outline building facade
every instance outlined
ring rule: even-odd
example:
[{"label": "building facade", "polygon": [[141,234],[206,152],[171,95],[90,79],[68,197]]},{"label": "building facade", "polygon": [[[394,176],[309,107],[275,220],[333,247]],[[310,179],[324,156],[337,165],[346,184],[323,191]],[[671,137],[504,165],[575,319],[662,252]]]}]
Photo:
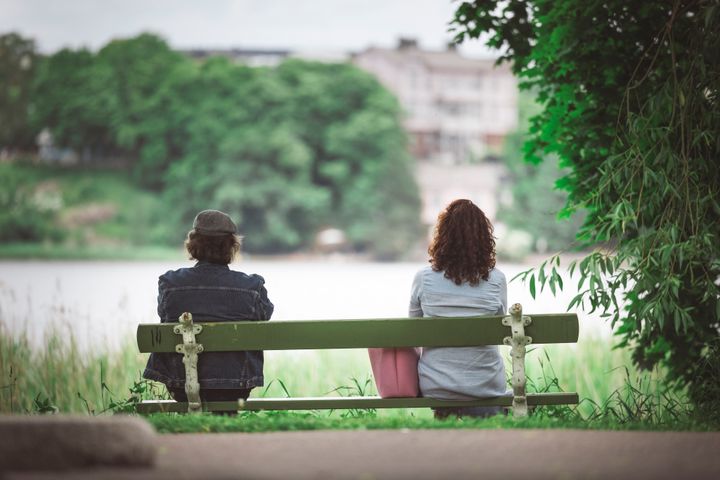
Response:
[{"label": "building facade", "polygon": [[396,49],[370,48],[353,55],[353,63],[376,76],[382,84],[397,96],[405,112],[405,126],[411,138],[411,151],[416,158],[443,164],[462,164],[473,163],[499,154],[505,136],[517,128],[517,81],[507,65],[496,66],[493,59],[475,59],[464,57],[451,45],[444,51],[431,51],[420,49],[415,40],[401,39]]}]

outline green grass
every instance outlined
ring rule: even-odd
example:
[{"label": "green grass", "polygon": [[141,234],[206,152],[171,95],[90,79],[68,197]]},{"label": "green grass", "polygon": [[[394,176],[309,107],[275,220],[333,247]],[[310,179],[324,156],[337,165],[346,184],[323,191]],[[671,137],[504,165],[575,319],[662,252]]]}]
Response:
[{"label": "green grass", "polygon": [[450,418],[443,420],[436,420],[430,415],[418,416],[416,411],[403,411],[397,410],[383,417],[371,414],[342,417],[335,412],[331,413],[313,412],[284,412],[242,413],[236,416],[224,416],[208,414],[192,415],[166,414],[154,414],[146,417],[159,433],[216,433],[235,432],[252,433],[281,431],[326,430],[425,429],[446,429],[450,428],[471,429],[550,429],[627,430],[674,431],[715,431],[719,426],[698,421],[690,417],[672,423],[662,424],[646,421],[619,422],[609,419],[552,418],[541,414],[520,418],[500,415],[486,419],[466,418]]},{"label": "green grass", "polygon": [[0,321],[0,413],[31,413],[39,411],[56,409],[62,412],[86,413],[97,414],[106,411],[114,400],[122,400],[130,395],[129,389],[139,377],[144,360],[129,338],[125,348],[112,352],[82,352],[72,336],[66,336],[60,327],[46,333],[42,348],[32,346],[27,334],[11,336],[4,325]]}]

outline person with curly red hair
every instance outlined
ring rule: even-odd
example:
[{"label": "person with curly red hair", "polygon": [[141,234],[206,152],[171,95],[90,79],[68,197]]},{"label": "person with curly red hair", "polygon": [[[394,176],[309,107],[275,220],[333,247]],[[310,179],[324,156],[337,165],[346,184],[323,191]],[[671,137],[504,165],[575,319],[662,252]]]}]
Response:
[{"label": "person with curly red hair", "polygon": [[[462,199],[451,202],[439,216],[428,252],[430,265],[419,271],[413,280],[409,312],[410,317],[453,317],[489,314],[505,314],[507,307],[507,285],[505,276],[496,266],[493,227],[481,209],[469,200]],[[422,396],[448,400],[463,400],[501,396],[506,393],[506,381],[504,363],[497,346],[476,346],[472,347],[428,347],[423,349],[418,365],[419,386]],[[436,417],[443,418],[451,414],[473,416],[487,416],[500,413],[500,407],[480,407],[463,409],[435,409]]]}]

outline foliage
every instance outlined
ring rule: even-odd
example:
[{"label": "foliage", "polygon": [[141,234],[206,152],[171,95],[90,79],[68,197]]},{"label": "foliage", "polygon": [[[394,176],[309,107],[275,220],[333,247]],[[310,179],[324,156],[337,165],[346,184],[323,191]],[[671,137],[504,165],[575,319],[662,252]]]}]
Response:
[{"label": "foliage", "polygon": [[33,121],[36,129],[48,127],[59,147],[70,147],[82,153],[83,161],[105,166],[128,165],[136,184],[160,193],[169,213],[160,220],[167,226],[165,241],[179,243],[197,211],[208,208],[224,209],[239,221],[241,231],[246,234],[245,247],[249,252],[282,252],[310,246],[317,231],[329,227],[344,229],[353,249],[370,251],[380,258],[394,258],[403,254],[420,236],[420,204],[397,102],[372,76],[348,64],[328,64],[289,60],[274,68],[253,68],[216,57],[199,64],[172,51],[163,40],[147,33],[131,39],[113,41],[98,52],[63,50],[44,59],[34,80]]},{"label": "foliage", "polygon": [[156,36],[145,33],[133,38],[112,41],[99,51],[96,58],[98,73],[112,94],[109,119],[116,145],[130,153],[135,160],[132,171],[139,184],[154,187],[162,186],[163,174],[172,159],[171,154],[178,146],[170,131],[170,125],[173,120],[172,113],[163,102],[167,97],[157,96],[166,81],[174,76],[176,68],[181,69],[187,60],[178,53],[171,50],[164,40]]},{"label": "foliage", "polygon": [[[96,155],[113,147],[111,124],[108,115],[111,111],[112,100],[111,93],[106,84],[106,79],[97,74],[96,59],[92,52],[85,49],[76,50],[64,49],[48,57],[41,58],[33,83],[31,102],[32,110],[31,121],[37,131],[47,128],[52,134],[54,143],[63,147],[84,150],[88,153]],[[84,161],[88,161],[88,155],[81,155]]]},{"label": "foliage", "polygon": [[[720,190],[720,172],[717,167],[720,148],[720,3],[716,0],[676,0],[672,2],[571,1],[517,0],[465,2],[459,6],[454,20],[458,41],[489,33],[488,46],[504,49],[502,59],[511,61],[514,70],[524,81],[524,87],[537,89],[544,110],[533,119],[525,158],[538,163],[542,154],[557,153],[561,166],[573,170],[558,183],[570,192],[565,214],[581,209],[589,212],[579,239],[587,244],[607,244],[609,251],[600,250],[569,266],[579,274],[581,293],[572,304],[587,304],[610,319],[623,346],[632,347],[634,363],[643,368],[666,365],[671,378],[687,385],[695,404],[720,402],[717,389],[713,393],[704,388],[703,364],[718,362],[708,345],[717,341],[720,324]],[[549,283],[557,277],[538,272]],[[555,267],[559,260],[552,259],[546,265]]]},{"label": "foliage", "polygon": [[19,163],[0,164],[0,226],[4,226],[0,232],[0,256],[55,258],[181,258],[179,245],[174,249],[156,245],[167,236],[168,229],[164,222],[164,206],[160,198],[134,185],[129,175],[119,172],[68,169],[26,165]]},{"label": "foliage", "polygon": [[[108,411],[112,408],[120,409],[139,394],[144,398],[158,398],[162,392],[153,386],[152,391],[139,391],[136,380],[139,376],[142,361],[134,344],[115,352],[97,352],[81,350],[73,335],[67,335],[68,327],[57,327],[47,332],[41,349],[35,345],[26,331],[14,336],[9,333],[7,326],[0,320],[0,413],[22,413],[81,412],[96,414]],[[129,400],[114,400],[127,397],[129,391]]]},{"label": "foliage", "polygon": [[33,40],[24,38],[15,33],[0,35],[0,126],[0,150],[4,148],[16,148],[25,149],[33,146],[35,133],[29,124],[28,118],[31,87],[37,60],[37,54]]},{"label": "foliage", "polygon": [[[369,75],[349,65],[287,61],[275,69],[260,69],[234,65],[225,59],[215,58],[200,66],[194,81],[207,92],[196,98],[195,104],[185,106],[197,113],[188,120],[186,153],[169,168],[166,202],[178,206],[173,212],[179,235],[186,229],[195,213],[208,205],[226,211],[238,220],[241,231],[247,234],[244,247],[251,252],[287,251],[309,246],[316,231],[325,226],[345,228],[355,249],[367,249],[379,256],[395,257],[403,253],[416,237],[419,221],[419,198],[405,147],[405,137],[399,123],[399,109],[394,99]],[[393,231],[392,240],[388,240],[387,231]]]},{"label": "foliage", "polygon": [[56,224],[55,217],[56,204],[46,201],[46,197],[30,175],[9,165],[0,164],[0,242],[58,240],[62,238],[63,232]]},{"label": "foliage", "polygon": [[112,41],[96,54],[84,49],[76,50],[64,49],[44,59],[35,78],[33,94],[33,122],[37,128],[49,128],[57,144],[81,151],[83,160],[104,164],[133,159],[132,171],[139,184],[157,188],[162,185],[162,176],[169,163],[174,139],[167,131],[172,118],[163,102],[167,98],[159,94],[177,66],[183,62],[181,55],[172,51],[162,39],[149,34],[142,34],[134,38]]},{"label": "foliage", "polygon": [[541,107],[536,102],[533,92],[521,91],[519,101],[519,114],[520,118],[518,130],[507,137],[504,143],[503,160],[508,172],[508,179],[511,186],[511,197],[499,204],[498,219],[512,229],[526,231],[534,237],[533,248],[536,252],[558,251],[567,249],[575,243],[575,238],[582,222],[582,215],[576,215],[571,218],[558,218],[558,214],[563,208],[567,200],[567,192],[555,188],[555,182],[568,173],[567,168],[558,168],[555,155],[548,155],[538,164],[525,162],[523,147],[527,140],[527,130],[529,126],[529,118],[539,113]]},{"label": "foliage", "polygon": [[369,74],[347,64],[333,65],[294,61],[283,63],[277,73],[289,90],[294,92],[290,115],[303,140],[313,154],[312,181],[330,191],[330,214],[323,223],[345,229],[354,248],[371,250],[379,258],[392,258],[401,255],[420,237],[421,227],[419,222],[420,200],[412,172],[411,160],[407,152],[405,134],[399,123],[400,109],[396,99]]}]

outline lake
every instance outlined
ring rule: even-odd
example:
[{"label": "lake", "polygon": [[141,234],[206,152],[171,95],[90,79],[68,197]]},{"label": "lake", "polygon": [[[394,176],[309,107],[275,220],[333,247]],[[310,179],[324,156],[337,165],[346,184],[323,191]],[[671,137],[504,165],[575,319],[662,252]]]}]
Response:
[{"label": "lake", "polygon": [[[156,305],[157,277],[168,270],[193,265],[189,262],[61,261],[0,261],[0,320],[13,335],[26,332],[35,344],[42,345],[45,334],[53,329],[72,333],[82,349],[94,345],[105,348],[115,348],[132,339],[137,324],[157,322]],[[411,282],[416,271],[426,265],[422,263],[373,263],[332,257],[327,259],[307,261],[291,260],[248,260],[233,264],[232,269],[264,275],[270,299],[275,305],[274,319],[326,319],[396,317],[406,317]],[[510,304],[520,301],[526,314],[564,312],[570,300],[576,293],[575,282],[565,281],[566,290],[554,298],[548,289],[533,300],[526,286],[517,280],[508,284],[508,300]],[[581,335],[610,335],[609,324],[576,308],[581,324]],[[498,262],[498,267],[509,279],[531,266]]]}]

